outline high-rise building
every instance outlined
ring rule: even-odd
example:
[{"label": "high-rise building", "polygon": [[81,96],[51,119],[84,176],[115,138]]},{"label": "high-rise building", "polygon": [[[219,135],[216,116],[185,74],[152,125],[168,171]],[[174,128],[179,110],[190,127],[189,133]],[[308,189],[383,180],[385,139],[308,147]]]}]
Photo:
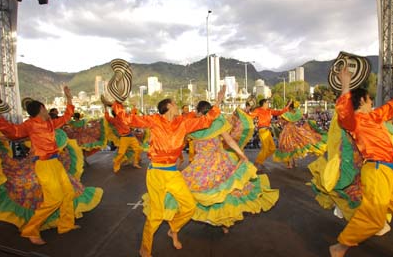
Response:
[{"label": "high-rise building", "polygon": [[188,83],[188,88],[190,91],[190,92],[192,95],[198,93],[196,92],[197,88],[197,85],[195,84],[190,83],[189,85]]},{"label": "high-rise building", "polygon": [[156,77],[148,77],[148,95],[152,95],[155,92],[161,92],[162,90],[162,83],[158,81],[158,78]]},{"label": "high-rise building", "polygon": [[290,83],[296,81],[296,74],[295,70],[291,70],[289,71],[288,72],[288,81],[289,79],[288,83]]},{"label": "high-rise building", "polygon": [[236,97],[237,93],[237,85],[235,76],[226,76],[224,79],[224,83],[226,86],[226,96],[229,97]]},{"label": "high-rise building", "polygon": [[102,76],[96,76],[95,79],[95,96],[98,100],[100,96],[100,95],[105,93],[105,91],[106,81],[102,79]]},{"label": "high-rise building", "polygon": [[304,67],[296,67],[295,72],[296,74],[295,81],[304,81]]},{"label": "high-rise building", "polygon": [[220,68],[219,57],[215,55],[211,55],[210,58],[210,97],[211,99],[215,99],[220,89],[220,80],[221,82],[220,75]]},{"label": "high-rise building", "polygon": [[264,98],[270,98],[272,94],[271,93],[271,89],[265,84],[264,80],[260,79],[259,79],[255,81],[254,93],[257,97],[261,95]]}]

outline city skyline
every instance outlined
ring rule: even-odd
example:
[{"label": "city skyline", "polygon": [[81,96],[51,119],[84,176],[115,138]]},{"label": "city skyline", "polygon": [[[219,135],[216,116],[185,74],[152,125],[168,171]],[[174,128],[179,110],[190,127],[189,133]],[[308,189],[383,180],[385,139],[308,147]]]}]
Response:
[{"label": "city skyline", "polygon": [[[246,0],[240,2],[232,0],[203,1],[155,0],[120,0],[106,1],[102,0],[86,1],[66,0],[68,1],[51,1],[46,5],[40,5],[35,1],[19,1],[18,24],[17,61],[31,64],[52,71],[75,72],[108,62],[115,58],[122,58],[133,63],[151,63],[162,61],[184,65],[203,59],[206,55],[206,24],[209,29],[209,53],[228,58],[233,58],[246,62],[253,61],[257,70],[271,70],[278,71],[291,69],[313,59],[321,61],[334,59],[342,50],[360,55],[378,55],[378,26],[376,1],[356,0],[342,1],[338,0],[320,1],[305,0],[259,1]],[[207,22],[207,10],[213,10],[210,14]]]}]

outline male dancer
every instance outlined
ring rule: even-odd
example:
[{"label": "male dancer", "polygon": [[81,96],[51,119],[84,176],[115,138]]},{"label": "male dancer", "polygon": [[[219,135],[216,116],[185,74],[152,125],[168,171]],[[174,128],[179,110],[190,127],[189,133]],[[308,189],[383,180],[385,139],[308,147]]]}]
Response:
[{"label": "male dancer", "polygon": [[[123,157],[126,153],[128,148],[131,148],[134,153],[133,167],[137,168],[141,168],[139,162],[141,158],[141,154],[143,150],[139,142],[132,131],[128,125],[124,123],[121,119],[117,118],[115,112],[111,112],[114,117],[111,117],[107,111],[105,111],[105,119],[114,126],[120,136],[118,152],[116,157],[114,158],[113,163],[113,169],[116,174],[120,169]],[[137,112],[131,112],[136,116]]]},{"label": "male dancer", "polygon": [[69,89],[66,85],[64,88],[64,93],[67,99],[67,107],[64,115],[56,119],[51,119],[46,108],[41,102],[33,100],[27,104],[26,108],[30,118],[21,124],[18,125],[10,123],[2,117],[0,117],[0,130],[5,136],[16,139],[28,137],[30,138],[35,157],[35,172],[43,193],[43,203],[36,209],[34,214],[26,225],[21,229],[21,235],[28,238],[34,244],[42,245],[46,242],[40,237],[40,227],[50,215],[58,209],[60,209],[60,217],[57,227],[58,233],[64,233],[79,227],[75,225],[74,208],[73,204],[74,192],[73,187],[62,164],[58,159],[58,149],[55,139],[55,129],[60,128],[69,121],[73,114],[74,110],[72,103],[72,97]]},{"label": "male dancer", "polygon": [[338,238],[338,243],[329,247],[331,256],[336,257],[342,257],[350,247],[355,246],[359,243],[374,235],[382,230],[386,233],[390,228],[386,222],[388,212],[392,214],[393,208],[393,147],[390,134],[382,122],[393,119],[393,99],[380,107],[372,110],[372,101],[367,91],[360,88],[354,90],[350,92],[349,87],[351,79],[351,74],[346,67],[338,75],[342,85],[342,90],[340,98],[336,101],[336,108],[339,124],[350,133],[363,157],[366,161],[361,170],[362,201],[352,217]]},{"label": "male dancer", "polygon": [[178,231],[190,220],[194,213],[196,208],[196,203],[180,172],[177,170],[176,163],[184,145],[184,137],[189,133],[201,129],[209,127],[215,118],[219,117],[220,111],[218,107],[224,96],[225,90],[225,86],[218,94],[216,106],[211,109],[205,117],[185,119],[179,115],[178,107],[172,99],[164,99],[158,103],[158,108],[159,114],[141,116],[137,116],[132,114],[126,114],[122,105],[116,102],[112,106],[112,108],[119,118],[130,126],[145,128],[150,128],[151,134],[150,147],[148,153],[151,163],[148,167],[146,181],[151,210],[150,215],[146,217],[143,233],[141,248],[139,252],[142,257],[151,256],[153,237],[163,220],[164,203],[164,199],[167,192],[171,193],[180,205],[179,211],[169,223],[170,229],[167,234],[173,239],[173,246],[177,249],[181,249],[182,245],[178,239]]},{"label": "male dancer", "polygon": [[285,108],[280,110],[274,110],[269,108],[269,104],[268,99],[262,99],[258,102],[260,106],[249,113],[250,116],[258,119],[258,131],[261,144],[261,149],[255,160],[255,166],[259,166],[263,164],[266,159],[274,153],[276,149],[270,129],[271,121],[272,116],[278,116],[288,111],[289,110],[289,106],[293,101],[289,101]]}]

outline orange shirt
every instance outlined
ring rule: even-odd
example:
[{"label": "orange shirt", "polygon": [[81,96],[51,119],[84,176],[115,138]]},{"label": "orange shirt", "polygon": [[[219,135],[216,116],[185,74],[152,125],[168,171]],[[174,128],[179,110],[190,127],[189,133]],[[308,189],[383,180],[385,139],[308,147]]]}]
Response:
[{"label": "orange shirt", "polygon": [[369,113],[354,112],[354,111],[351,101],[351,94],[348,93],[339,97],[336,103],[336,112],[337,110],[339,124],[351,134],[356,144],[364,159],[369,160],[375,160],[393,163],[393,146],[389,136],[389,132],[383,124],[383,122],[393,118],[393,100],[391,100],[387,103]]},{"label": "orange shirt", "polygon": [[271,117],[274,116],[278,116],[288,111],[289,108],[287,107],[283,108],[285,109],[277,110],[273,110],[268,108],[266,109],[260,107],[258,108],[257,108],[249,114],[252,118],[258,118],[258,123],[257,127],[269,127],[271,123]]},{"label": "orange shirt", "polygon": [[125,136],[130,134],[131,132],[131,131],[130,127],[126,124],[120,119],[116,117],[111,117],[107,111],[105,113],[105,119],[109,122],[115,127],[118,132],[120,136]]},{"label": "orange shirt", "polygon": [[196,112],[195,112],[191,111],[193,112],[184,113],[182,114],[183,118],[187,119],[190,118],[195,118],[196,116]]},{"label": "orange shirt", "polygon": [[70,120],[74,112],[74,105],[67,105],[64,115],[56,119],[50,119],[46,121],[39,117],[31,117],[27,120],[20,124],[13,124],[9,122],[2,117],[0,117],[0,130],[6,136],[13,139],[18,139],[28,137],[30,138],[32,146],[32,150],[35,156],[41,157],[44,159],[58,152],[58,148],[56,143],[55,134],[55,129],[60,128]]},{"label": "orange shirt", "polygon": [[116,102],[112,106],[112,108],[118,116],[130,126],[142,128],[150,128],[151,135],[150,136],[150,145],[148,155],[153,163],[175,164],[183,148],[184,138],[188,133],[209,127],[215,118],[219,117],[220,111],[217,107],[214,107],[204,116],[196,118],[184,118],[180,115],[171,121],[167,120],[164,116],[157,114],[141,116],[137,116],[132,114],[126,114],[122,105]]}]

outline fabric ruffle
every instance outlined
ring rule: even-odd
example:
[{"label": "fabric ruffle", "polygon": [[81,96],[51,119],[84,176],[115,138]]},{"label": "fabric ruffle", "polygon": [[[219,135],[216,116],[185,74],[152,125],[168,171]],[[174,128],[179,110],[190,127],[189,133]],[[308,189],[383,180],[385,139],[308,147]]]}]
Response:
[{"label": "fabric ruffle", "polygon": [[[34,163],[31,156],[20,159],[15,159],[9,156],[9,150],[0,152],[1,159],[0,166],[0,220],[11,223],[20,228],[29,221],[38,205],[43,201],[43,195],[34,170]],[[68,174],[71,184],[73,185],[76,196],[74,200],[75,214],[76,219],[82,217],[82,213],[93,209],[100,203],[103,193],[103,189],[96,187],[84,187],[80,181],[80,178],[83,172],[83,153],[76,141],[67,139],[65,132],[61,130],[56,130],[56,141],[59,148],[59,161],[62,162]],[[53,227],[56,227],[59,216],[59,211],[55,211],[42,226],[41,230]],[[6,145],[4,141],[0,141],[0,145]]]},{"label": "fabric ruffle", "polygon": [[237,166],[235,171],[227,180],[222,183],[217,187],[210,189],[202,191],[193,191],[191,188],[191,191],[195,199],[201,204],[206,206],[211,205],[217,203],[223,202],[229,193],[230,193],[237,189],[242,189],[250,179],[255,179],[257,176],[256,171],[257,173],[257,168],[253,164],[249,162],[239,162],[238,166]]},{"label": "fabric ruffle", "polygon": [[279,139],[279,145],[274,154],[273,160],[277,162],[288,162],[294,159],[300,159],[305,157],[308,153],[312,153],[316,155],[322,155],[326,151],[327,147],[324,136],[314,131],[309,130],[302,126],[297,126],[296,123],[288,122],[280,134]]},{"label": "fabric ruffle", "polygon": [[337,119],[337,113],[332,118],[328,134],[328,158],[321,156],[315,161],[309,164],[308,168],[313,176],[311,183],[313,191],[316,193],[316,199],[321,206],[326,209],[331,209],[336,205],[342,212],[347,221],[351,218],[355,210],[359,205],[361,201],[360,171],[363,161],[359,152],[351,137],[339,126]]},{"label": "fabric ruffle", "polygon": [[[197,203],[197,208],[195,213],[192,218],[193,220],[208,223],[215,226],[223,226],[230,227],[236,222],[244,219],[243,213],[247,212],[254,214],[269,210],[277,203],[279,196],[279,190],[270,188],[270,184],[267,175],[259,175],[254,179],[249,181],[242,190],[235,190],[226,196],[223,202],[222,202],[207,206]],[[171,220],[178,211],[178,205],[175,199],[170,193],[166,195],[165,202],[164,220]],[[150,213],[148,193],[143,196],[144,204],[144,212],[147,216]]]},{"label": "fabric ruffle", "polygon": [[107,139],[105,131],[104,119],[100,118],[102,119],[92,120],[88,122],[82,124],[85,124],[81,127],[69,125],[64,126],[64,130],[67,134],[68,138],[77,140],[78,144],[83,150],[87,151],[91,151],[97,149],[101,149],[107,145]]}]

